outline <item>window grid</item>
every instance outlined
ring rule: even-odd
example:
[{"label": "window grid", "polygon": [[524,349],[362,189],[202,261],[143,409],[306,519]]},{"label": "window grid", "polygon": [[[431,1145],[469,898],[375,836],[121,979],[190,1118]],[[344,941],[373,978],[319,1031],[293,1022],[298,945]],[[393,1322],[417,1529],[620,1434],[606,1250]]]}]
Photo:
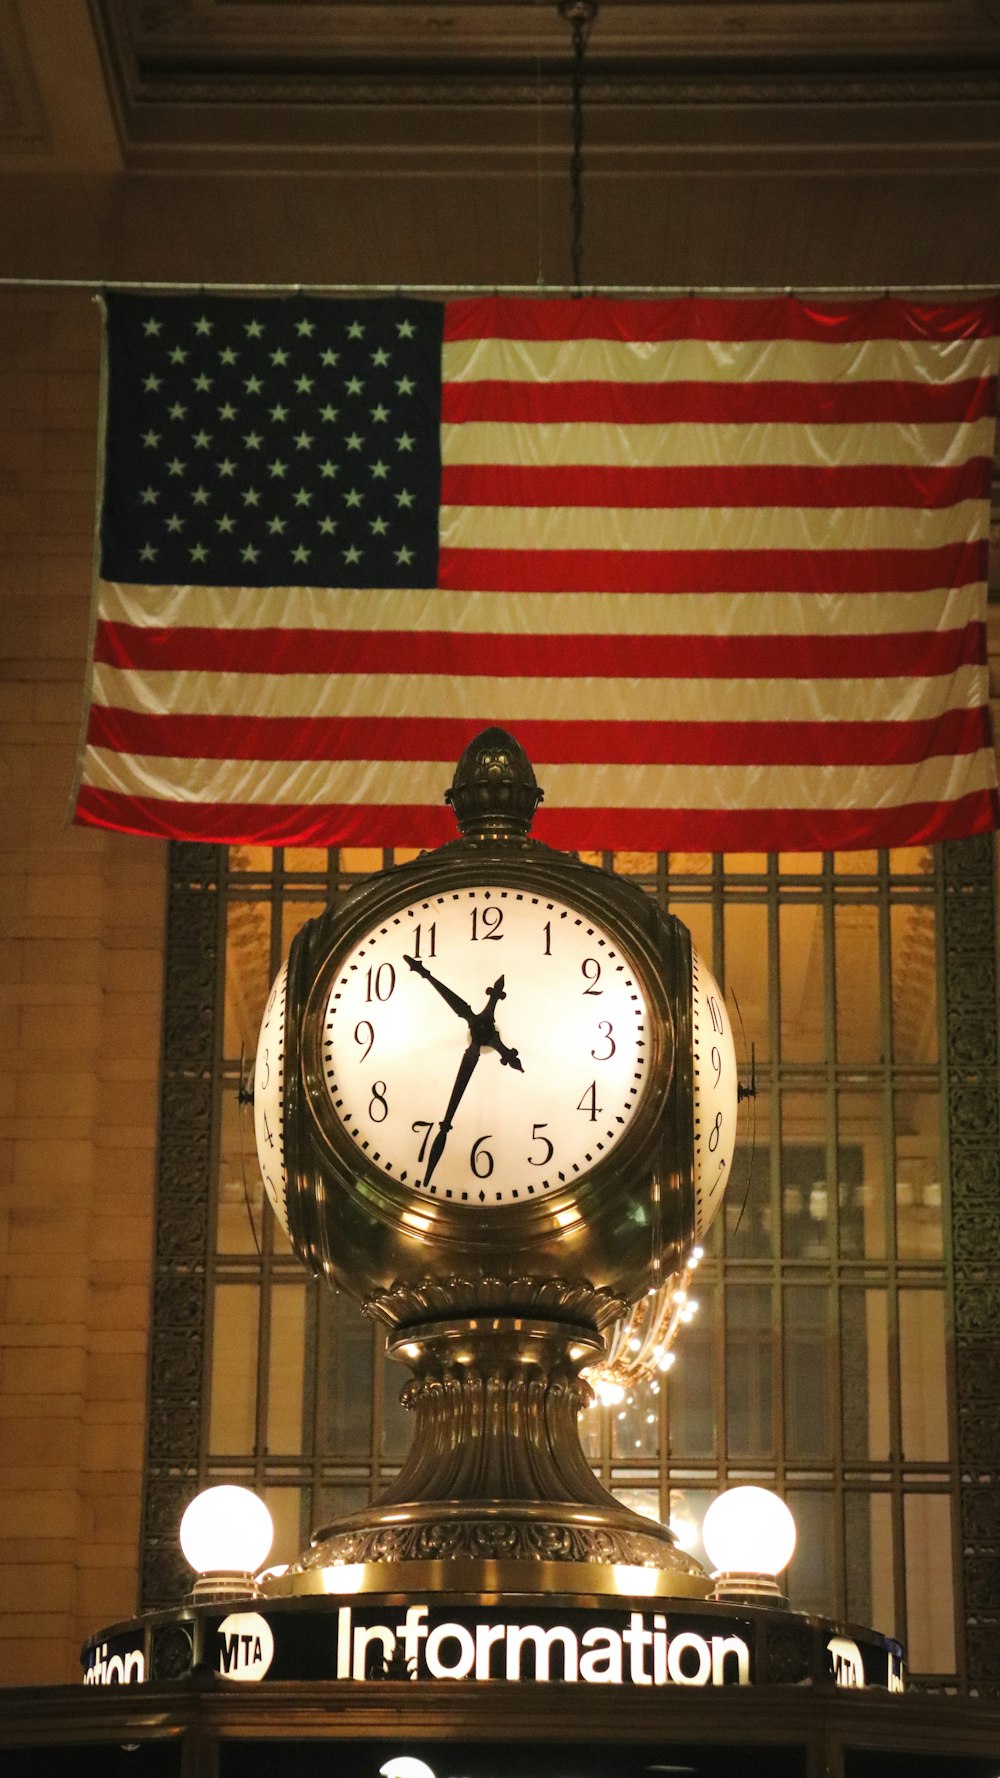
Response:
[{"label": "window grid", "polygon": [[[734,1181],[699,1275],[701,1293],[716,1301],[709,1367],[714,1395],[715,1453],[671,1451],[671,1392],[669,1386],[625,1409],[632,1450],[606,1411],[591,1410],[583,1434],[599,1474],[616,1493],[664,1518],[688,1497],[701,1508],[720,1486],[755,1479],[825,1509],[829,1521],[831,1558],[821,1577],[823,1596],[801,1602],[843,1617],[858,1593],[848,1522],[880,1518],[879,1500],[890,1504],[893,1622],[878,1625],[908,1639],[904,1495],[952,1497],[957,1485],[955,1428],[938,1458],[913,1458],[905,1453],[900,1363],[900,1291],[921,1287],[947,1290],[947,1248],[930,1257],[899,1254],[897,1236],[897,1100],[902,1093],[943,1099],[943,1036],[931,1060],[901,1060],[894,1051],[892,917],[894,908],[941,909],[940,857],[928,851],[917,869],[892,869],[899,856],[882,852],[873,869],[858,875],[829,854],[788,869],[789,860],[676,859],[595,854],[589,860],[630,876],[646,893],[711,937],[704,949],[723,988],[740,1000],[740,952],[725,929],[727,911],[762,909],[767,943],[766,996],[746,1041],[765,1026],[757,1073],[761,1132],[741,1224],[740,1189]],[[261,1250],[210,1241],[207,1298],[241,1283],[257,1285],[260,1303],[253,1396],[254,1438],[242,1449],[217,1436],[226,1416],[204,1391],[201,1477],[242,1479],[274,1498],[276,1489],[295,1489],[299,1505],[283,1519],[301,1546],[311,1528],[377,1491],[398,1467],[398,1453],[384,1453],[381,1433],[391,1391],[405,1380],[395,1365],[385,1365],[383,1330],[364,1324],[372,1375],[369,1429],[363,1448],[327,1425],[330,1328],[337,1300],[321,1283],[307,1280],[307,1355],[299,1356],[304,1405],[301,1450],[290,1452],[267,1448],[273,1293],[302,1285],[303,1272],[262,1201],[253,1154],[252,1121],[244,1110],[240,1163]],[[259,1011],[296,924],[374,870],[413,854],[310,854],[275,852],[222,857],[220,904],[255,909],[263,962],[258,971]],[[889,1438],[885,1460],[846,1457],[841,1362],[845,1292],[865,1288],[883,1296],[887,1339],[886,1402]],[[850,1094],[878,1097],[884,1253],[844,1252],[833,1182],[840,1170],[839,1111]],[[878,1059],[862,1063],[838,1057],[838,911],[874,909],[877,941]],[[786,1215],[787,1189],[783,1113],[808,1101],[818,1112],[816,1140],[798,1147],[823,1153],[825,1247],[814,1255],[788,1249]],[[781,973],[782,921],[801,909],[815,910],[820,938],[820,1034],[816,1055],[786,1054],[782,1018],[789,986]],[[800,1343],[814,1351],[829,1443],[825,1451],[789,1450],[788,1293],[810,1288],[826,1293],[820,1327]],[[734,1371],[726,1365],[727,1340],[744,1353],[770,1429],[769,1448],[743,1455],[729,1446]],[[243,1013],[243,1059],[220,1029],[215,1071],[216,1132],[251,1060],[257,1025]],[[732,1291],[766,1289],[771,1307],[767,1321],[749,1332],[730,1327]],[[232,1198],[235,1184],[220,1153],[223,1197]],[[945,1006],[937,944],[938,1026]],[[226,982],[242,963],[231,953]],[[212,1353],[206,1349],[205,1376],[212,1377]],[[678,1349],[677,1374],[685,1362],[683,1338]]]}]

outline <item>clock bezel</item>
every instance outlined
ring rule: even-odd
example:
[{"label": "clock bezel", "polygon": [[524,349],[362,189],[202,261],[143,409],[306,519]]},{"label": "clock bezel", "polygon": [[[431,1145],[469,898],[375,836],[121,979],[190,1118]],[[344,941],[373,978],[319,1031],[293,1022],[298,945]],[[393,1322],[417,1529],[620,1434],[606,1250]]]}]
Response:
[{"label": "clock bezel", "polygon": [[[530,839],[515,845],[461,840],[371,878],[298,934],[290,956],[286,1054],[298,1053],[298,1067],[286,1069],[286,1156],[290,1230],[302,1256],[346,1285],[383,1287],[395,1280],[412,1280],[440,1268],[494,1267],[554,1270],[592,1277],[646,1269],[657,1229],[651,1181],[683,1198],[673,1217],[685,1232],[667,1247],[682,1252],[695,1224],[689,1030],[677,1030],[678,1019],[689,1023],[691,998],[690,942],[685,927],[664,917],[653,901],[632,885]],[[600,924],[620,949],[645,997],[649,1015],[647,1075],[628,1126],[610,1150],[571,1182],[535,1197],[494,1205],[440,1199],[390,1177],[357,1146],[336,1114],[327,1089],[322,1049],[329,996],[343,964],[370,933],[404,907],[444,892],[490,886],[550,897]],[[336,1211],[337,1239],[330,1238],[330,1190],[339,1188],[342,1195]]]}]

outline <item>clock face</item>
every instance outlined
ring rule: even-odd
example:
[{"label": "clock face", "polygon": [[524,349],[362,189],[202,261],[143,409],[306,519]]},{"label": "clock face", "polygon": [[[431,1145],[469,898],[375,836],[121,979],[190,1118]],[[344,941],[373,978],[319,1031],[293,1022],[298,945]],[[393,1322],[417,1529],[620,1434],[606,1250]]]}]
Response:
[{"label": "clock face", "polygon": [[287,1182],[284,1151],[284,1110],[283,1103],[286,999],[288,966],[286,961],[272,986],[263,1016],[256,1056],[254,1080],[254,1117],[256,1145],[264,1185],[273,1209],[287,1231],[288,1226],[287,1203]]},{"label": "clock face", "polygon": [[692,953],[692,1016],[696,1237],[701,1240],[719,1208],[730,1179],[737,1132],[738,1080],[735,1047],[725,1002],[715,979],[695,949]]},{"label": "clock face", "polygon": [[599,922],[544,894],[485,885],[429,896],[390,914],[344,957],[328,992],[322,1020],[322,1075],[331,1108],[351,1141],[380,1172],[425,1198],[475,1208],[502,1206],[557,1194],[590,1172],[627,1132],[648,1083],[652,1050],[648,1004],[629,957]]}]

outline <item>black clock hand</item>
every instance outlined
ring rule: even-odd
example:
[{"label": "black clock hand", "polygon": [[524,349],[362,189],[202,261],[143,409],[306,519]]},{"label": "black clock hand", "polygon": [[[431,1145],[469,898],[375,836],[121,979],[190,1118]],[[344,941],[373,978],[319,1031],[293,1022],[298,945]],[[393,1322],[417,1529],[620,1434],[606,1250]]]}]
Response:
[{"label": "black clock hand", "polygon": [[480,1047],[473,1037],[463,1055],[444,1117],[440,1124],[429,1153],[428,1163],[422,1183],[427,1188],[444,1151],[454,1115],[480,1058]]},{"label": "black clock hand", "polygon": [[475,1017],[471,1008],[466,1001],[462,999],[432,974],[422,961],[404,954],[404,959],[411,969],[432,985],[452,1009],[469,1024],[471,1030]]}]

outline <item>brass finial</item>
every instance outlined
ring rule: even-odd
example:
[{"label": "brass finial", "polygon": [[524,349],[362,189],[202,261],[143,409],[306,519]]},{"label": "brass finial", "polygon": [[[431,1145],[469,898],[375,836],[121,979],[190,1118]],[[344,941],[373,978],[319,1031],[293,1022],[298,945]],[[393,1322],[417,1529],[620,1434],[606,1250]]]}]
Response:
[{"label": "brass finial", "polygon": [[544,792],[538,786],[532,766],[523,748],[509,732],[497,725],[484,730],[470,742],[459,760],[451,788],[445,792],[445,801],[454,809],[463,838],[521,838],[527,836],[536,809],[543,799]]}]

